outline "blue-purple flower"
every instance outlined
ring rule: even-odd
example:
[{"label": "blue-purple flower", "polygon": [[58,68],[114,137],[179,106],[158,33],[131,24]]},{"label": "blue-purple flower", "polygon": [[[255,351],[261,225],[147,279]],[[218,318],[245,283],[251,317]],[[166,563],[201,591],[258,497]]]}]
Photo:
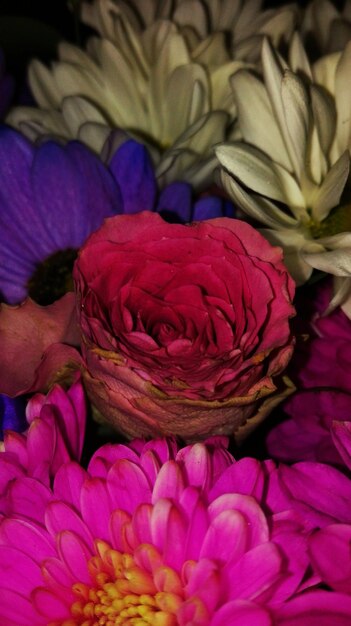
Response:
[{"label": "blue-purple flower", "polygon": [[3,440],[5,430],[12,430],[18,432],[22,432],[28,426],[25,415],[25,402],[23,398],[24,397],[10,398],[6,395],[0,394],[0,440]]},{"label": "blue-purple flower", "polygon": [[33,145],[19,133],[7,127],[1,127],[0,132],[0,291],[4,300],[11,304],[21,302],[28,294],[41,304],[48,304],[71,289],[71,271],[77,251],[92,232],[99,228],[104,218],[121,213],[134,213],[144,210],[159,212],[173,221],[185,221],[198,220],[230,214],[231,205],[216,197],[206,197],[193,202],[191,186],[185,183],[173,183],[159,193],[151,160],[146,149],[133,140],[127,141],[114,152],[109,167],[79,142],[73,141],[64,146],[52,141],[48,141],[39,146]]}]

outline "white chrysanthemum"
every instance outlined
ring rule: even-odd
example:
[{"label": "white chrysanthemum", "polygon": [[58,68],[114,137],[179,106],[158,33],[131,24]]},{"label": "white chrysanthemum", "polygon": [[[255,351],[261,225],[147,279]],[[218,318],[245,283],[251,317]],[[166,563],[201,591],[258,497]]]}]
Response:
[{"label": "white chrysanthemum", "polygon": [[180,27],[191,49],[213,33],[225,32],[229,36],[228,43],[232,58],[254,61],[259,57],[262,36],[269,36],[274,46],[278,46],[283,41],[288,42],[296,25],[299,12],[293,3],[277,9],[262,10],[263,0],[136,0],[94,0],[94,2],[82,2],[82,19],[106,38],[115,41],[118,21],[122,15],[126,16],[137,32],[141,32],[159,19],[170,19]]},{"label": "white chrysanthemum", "polygon": [[323,54],[329,53],[342,50],[351,39],[351,0],[345,0],[341,11],[329,0],[311,0],[306,7],[301,27],[301,31],[306,42],[315,47]]},{"label": "white chrysanthemum", "polygon": [[138,35],[123,17],[118,23],[118,37],[115,44],[108,39],[91,38],[86,52],[66,42],[60,46],[58,61],[49,69],[38,61],[32,61],[29,72],[30,86],[40,109],[19,107],[11,112],[8,121],[34,139],[38,136],[54,134],[64,139],[78,138],[99,153],[111,129],[120,128],[148,145],[157,167],[157,174],[164,184],[180,177],[200,186],[212,175],[215,161],[212,146],[228,137],[230,125],[235,117],[235,108],[230,91],[229,77],[244,64],[230,60],[221,37],[208,38],[190,52],[187,43],[175,24],[165,20],[157,22]]},{"label": "white chrysanthemum", "polygon": [[348,177],[350,164],[351,94],[349,88],[351,73],[351,43],[344,51],[319,60],[315,66],[310,66],[299,39],[295,35],[290,55],[290,69],[274,52],[266,40],[263,47],[262,58],[264,82],[244,69],[231,78],[238,111],[238,125],[243,141],[219,146],[215,152],[224,169],[221,173],[222,184],[237,204],[250,216],[268,227],[262,231],[270,241],[284,248],[286,265],[299,284],[308,279],[316,262],[309,262],[309,254],[324,253],[332,244],[328,236],[351,229],[348,207],[339,207]]}]

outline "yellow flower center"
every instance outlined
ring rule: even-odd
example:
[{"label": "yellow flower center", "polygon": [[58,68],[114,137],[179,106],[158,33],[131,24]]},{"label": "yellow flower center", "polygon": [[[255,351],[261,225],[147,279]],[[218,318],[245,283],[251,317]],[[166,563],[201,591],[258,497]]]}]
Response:
[{"label": "yellow flower center", "polygon": [[[75,584],[72,589],[77,599],[71,607],[71,618],[60,623],[53,623],[49,626],[144,626],[148,625],[161,626],[176,626],[178,622],[176,615],[178,609],[184,602],[179,576],[171,568],[163,567],[158,568],[158,572],[162,571],[159,579],[163,581],[162,586],[164,590],[157,589],[154,580],[154,575],[138,565],[132,555],[123,553],[113,549],[103,541],[97,541],[97,547],[98,555],[91,558],[87,565],[93,583],[91,586],[81,583]],[[151,558],[159,556],[154,547],[144,545],[144,548],[149,550]],[[172,587],[176,592],[168,591]]]}]

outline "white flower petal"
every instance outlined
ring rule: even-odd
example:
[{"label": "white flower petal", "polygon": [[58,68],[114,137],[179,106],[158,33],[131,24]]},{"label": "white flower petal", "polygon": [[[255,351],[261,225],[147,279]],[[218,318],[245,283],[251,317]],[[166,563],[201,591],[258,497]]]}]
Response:
[{"label": "white flower petal", "polygon": [[28,75],[30,82],[33,95],[40,107],[47,109],[51,108],[55,109],[59,107],[61,99],[61,95],[51,72],[39,60],[33,60],[29,66]]},{"label": "white flower petal", "polygon": [[313,267],[320,270],[333,275],[343,277],[351,277],[351,243],[350,246],[342,248],[326,251],[319,253],[305,253],[304,256],[305,260]]},{"label": "white flower petal", "polygon": [[309,103],[306,90],[301,79],[289,70],[285,70],[282,82],[281,92],[284,111],[289,138],[289,144],[291,147],[290,156],[293,160],[294,169],[297,176],[300,176],[303,168],[310,125]]},{"label": "white flower petal", "polygon": [[314,219],[321,221],[327,217],[331,209],[335,207],[339,204],[341,196],[348,178],[350,167],[350,155],[349,151],[345,151],[343,154],[328,172],[316,194],[314,199],[312,213]]},{"label": "white flower petal", "polygon": [[337,113],[337,136],[339,149],[342,150],[347,148],[351,148],[351,91],[350,87],[351,67],[351,42],[349,42],[342,54],[336,69],[335,82],[335,93]]},{"label": "white flower petal", "polygon": [[106,119],[94,105],[84,98],[75,96],[65,98],[62,102],[62,112],[66,123],[72,135],[78,137],[80,127],[88,121],[94,123],[106,125]]},{"label": "white flower petal", "polygon": [[[162,116],[164,120],[164,124],[162,133],[164,146],[172,142],[174,138],[179,136],[190,126],[197,120],[210,110],[210,104],[208,94],[208,81],[206,73],[200,65],[194,64],[189,64],[178,67],[174,70],[169,79],[166,95],[163,102],[159,102],[158,114]],[[178,99],[182,104],[182,107],[173,108],[172,103]]]},{"label": "white flower petal", "polygon": [[[226,44],[224,32],[218,32],[209,36],[194,49],[192,49],[192,56],[193,60],[208,67],[220,67],[227,64],[230,60],[230,56]],[[232,62],[236,64],[236,61]]]},{"label": "white flower petal", "polygon": [[312,273],[312,268],[306,261],[301,251],[307,242],[305,235],[300,230],[280,230],[260,229],[261,234],[273,245],[282,247],[284,254],[284,262],[289,272],[298,285],[304,284],[310,277]]},{"label": "white flower petal", "polygon": [[217,147],[215,151],[218,159],[222,166],[231,174],[242,182],[246,186],[254,191],[279,201],[284,202],[284,196],[280,187],[280,183],[273,169],[270,160],[260,151],[250,146],[240,143],[235,144],[225,144]]},{"label": "white flower petal", "polygon": [[172,19],[181,26],[190,26],[203,38],[205,38],[207,33],[207,18],[204,6],[197,0],[188,0],[185,2],[181,2],[176,9]]},{"label": "white flower petal", "polygon": [[252,218],[267,225],[271,228],[275,229],[288,228],[294,228],[298,225],[296,220],[282,211],[274,204],[268,200],[255,194],[249,194],[226,172],[221,169],[220,176],[220,181],[222,186],[235,205],[236,204]]},{"label": "white flower petal", "polygon": [[330,148],[335,137],[336,117],[335,105],[333,99],[323,90],[317,85],[311,85],[310,90],[311,103],[313,112],[314,119],[316,126],[321,148],[325,154],[328,154]]},{"label": "white flower petal", "polygon": [[309,60],[304,47],[302,43],[300,35],[297,30],[293,35],[291,41],[289,52],[289,64],[293,72],[301,74],[301,73],[307,77],[312,81],[312,72]]},{"label": "white flower petal", "polygon": [[98,154],[101,153],[111,131],[109,127],[105,125],[94,122],[85,122],[79,129],[78,133],[77,138],[89,147]]},{"label": "white flower petal", "polygon": [[274,47],[278,47],[282,40],[289,41],[296,26],[297,18],[297,12],[294,6],[290,4],[290,7],[283,7],[279,10],[273,10],[269,19],[265,20],[259,30],[260,33],[269,37]]},{"label": "white flower petal", "polygon": [[226,132],[226,127],[229,121],[229,117],[224,111],[214,111],[206,114],[189,127],[184,132],[173,145],[172,149],[178,149],[187,147],[203,157],[207,153],[209,149],[212,151],[212,147],[218,143],[224,140]]},{"label": "white flower petal", "polygon": [[287,154],[284,142],[278,125],[275,119],[269,99],[265,88],[261,81],[247,71],[240,69],[230,80],[233,90],[233,95],[237,106],[239,127],[243,138],[246,142],[256,146],[266,153],[275,161],[287,169],[290,167],[290,160]]}]

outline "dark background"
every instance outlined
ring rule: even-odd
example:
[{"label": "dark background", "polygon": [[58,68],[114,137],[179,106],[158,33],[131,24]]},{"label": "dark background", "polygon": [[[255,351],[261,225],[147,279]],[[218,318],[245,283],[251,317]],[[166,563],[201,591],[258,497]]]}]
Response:
[{"label": "dark background", "polygon": [[[8,70],[19,77],[24,74],[29,59],[35,56],[45,61],[56,57],[56,45],[62,38],[79,44],[83,43],[90,31],[80,24],[74,13],[74,7],[78,5],[79,0],[0,0],[0,48],[4,49]],[[287,1],[271,0],[264,2],[264,7],[274,7],[289,3]],[[307,1],[301,0],[296,3],[303,7]],[[341,6],[343,1],[334,0],[335,5]]]}]

